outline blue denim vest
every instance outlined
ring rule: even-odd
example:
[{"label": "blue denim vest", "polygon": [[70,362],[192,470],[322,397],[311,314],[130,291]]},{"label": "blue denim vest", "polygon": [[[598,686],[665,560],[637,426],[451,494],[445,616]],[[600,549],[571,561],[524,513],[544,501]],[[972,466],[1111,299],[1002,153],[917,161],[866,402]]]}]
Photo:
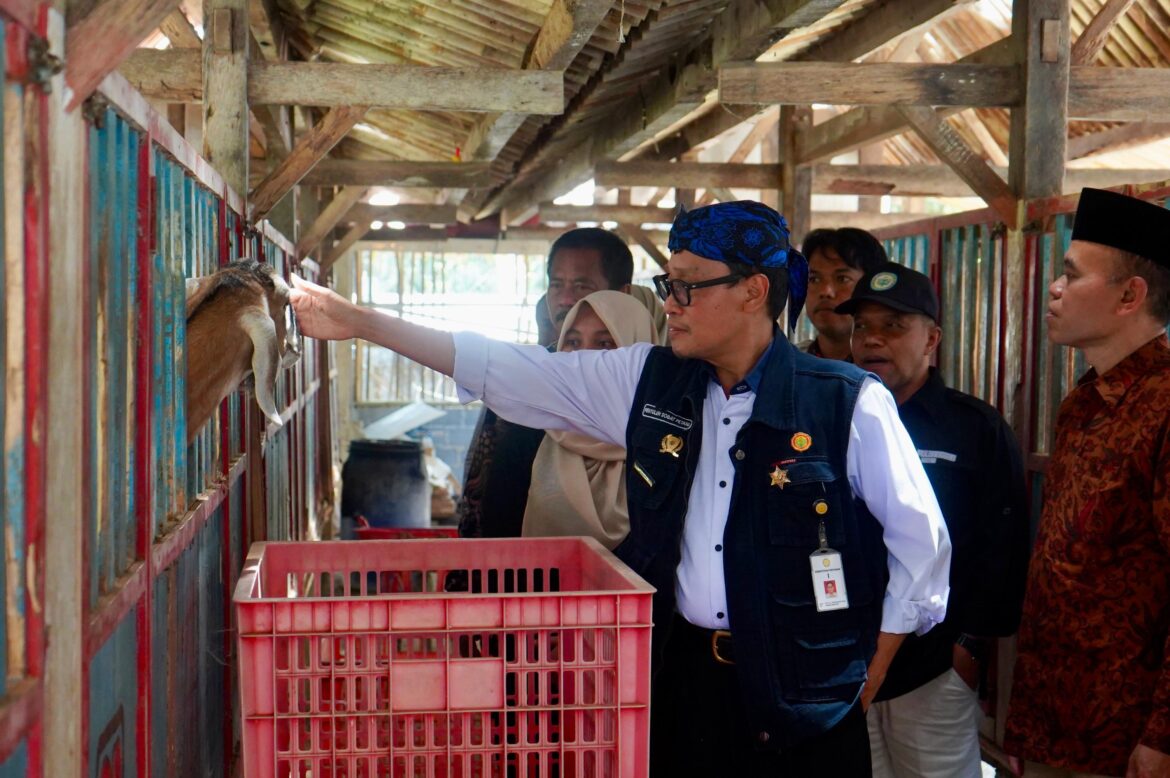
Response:
[{"label": "blue denim vest", "polygon": [[[790,746],[826,730],[842,719],[857,699],[875,648],[888,569],[881,527],[853,494],[846,476],[846,454],[853,411],[866,372],[850,364],[807,356],[779,336],[766,364],[752,412],[729,453],[736,472],[724,541],[724,570],[736,665],[742,698],[755,738],[769,748]],[[682,529],[702,436],[702,407],[711,373],[703,362],[677,358],[667,347],[652,350],[640,379],[627,429],[627,488],[631,531],[615,553],[657,589],[654,604],[656,658],[663,649],[674,609],[675,571],[680,559]],[[815,610],[809,555],[819,547],[818,528],[823,517],[829,545],[841,553],[850,608],[825,612]],[[683,439],[680,457],[661,451],[667,434]],[[779,466],[790,481],[782,487],[772,485],[771,474]],[[828,512],[817,513],[817,502],[824,501]],[[793,439],[803,432],[811,445]]]}]

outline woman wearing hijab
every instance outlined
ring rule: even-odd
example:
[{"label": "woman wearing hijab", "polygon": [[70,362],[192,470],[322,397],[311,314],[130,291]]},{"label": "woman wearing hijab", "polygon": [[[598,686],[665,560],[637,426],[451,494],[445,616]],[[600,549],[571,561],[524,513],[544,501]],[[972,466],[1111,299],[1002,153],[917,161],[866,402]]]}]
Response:
[{"label": "woman wearing hijab", "polygon": [[[595,440],[580,433],[549,431],[541,444],[533,465],[531,483],[522,531],[523,536],[562,536],[589,535],[612,550],[629,531],[624,465],[626,456],[625,447]],[[611,349],[643,342],[660,345],[660,337],[650,313],[642,303],[629,294],[607,290],[593,293],[578,302],[567,315],[558,342],[558,351]]]}]

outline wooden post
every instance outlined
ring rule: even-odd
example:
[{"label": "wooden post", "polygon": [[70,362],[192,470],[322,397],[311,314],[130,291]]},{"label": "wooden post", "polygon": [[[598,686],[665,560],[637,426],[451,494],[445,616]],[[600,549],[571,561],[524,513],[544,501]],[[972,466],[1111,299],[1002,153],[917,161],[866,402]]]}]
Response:
[{"label": "wooden post", "polygon": [[[87,128],[80,111],[66,112],[65,77],[53,77],[47,115],[26,123],[33,133],[40,132],[43,118],[48,120],[48,158],[52,160],[51,179],[40,184],[49,188],[49,213],[39,213],[40,219],[52,219],[46,230],[32,238],[42,251],[41,238],[48,236],[49,261],[54,269],[48,276],[48,298],[28,303],[45,306],[52,300],[48,346],[47,439],[44,443],[53,485],[46,490],[44,540],[35,554],[52,562],[52,572],[44,578],[43,618],[52,628],[44,665],[43,776],[83,775],[87,748],[82,729],[87,696],[86,684],[79,681],[85,661],[85,593],[83,541],[87,530],[83,483],[83,430],[78,420],[87,381],[83,375],[86,245],[84,205],[86,199],[85,154]],[[48,37],[52,52],[61,56],[65,39],[64,20],[56,10],[48,13]],[[44,223],[37,219],[26,223],[26,229],[40,229]],[[30,170],[39,167],[36,156],[29,159]],[[33,94],[25,110],[40,103]],[[30,548],[29,566],[37,565]]]},{"label": "wooden post", "polygon": [[203,126],[204,140],[203,155],[223,176],[228,185],[239,195],[246,196],[248,190],[248,103],[247,99],[248,57],[247,0],[205,0],[204,11],[205,35],[203,41]]},{"label": "wooden post", "polygon": [[[1024,447],[1025,456],[1035,449],[1025,424],[1028,398],[1022,395],[1025,387],[1023,359],[1027,352],[1022,305],[1013,303],[1024,299],[1027,241],[1024,227],[1026,203],[1030,199],[1061,195],[1067,146],[1068,93],[1070,57],[1069,4],[1064,0],[1013,0],[1011,45],[1021,70],[1022,104],[1011,111],[1009,154],[1009,182],[1019,200],[1019,228],[1009,230],[1005,237],[1005,328],[1003,337],[1004,395],[1001,410]],[[995,743],[1003,742],[1016,651],[1014,639],[998,640],[997,704],[995,712]]]},{"label": "wooden post", "polygon": [[810,229],[811,216],[812,175],[810,166],[798,164],[797,147],[801,136],[811,124],[811,108],[786,105],[781,107],[779,124],[781,163],[781,210],[789,224],[791,243],[798,247]]},{"label": "wooden post", "polygon": [[[870,144],[859,149],[858,164],[880,164],[883,160],[882,148],[880,144]],[[881,213],[881,195],[876,196],[862,196],[858,197],[859,212],[868,213]]]}]

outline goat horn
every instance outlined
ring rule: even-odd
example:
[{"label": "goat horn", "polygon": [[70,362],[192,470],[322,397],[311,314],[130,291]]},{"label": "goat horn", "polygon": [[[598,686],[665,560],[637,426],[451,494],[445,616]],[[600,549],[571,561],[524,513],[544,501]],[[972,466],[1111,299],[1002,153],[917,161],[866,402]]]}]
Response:
[{"label": "goat horn", "polygon": [[257,402],[266,417],[277,425],[281,425],[282,421],[276,407],[274,395],[280,362],[279,347],[277,340],[275,324],[266,312],[258,308],[250,308],[241,317],[242,326],[252,340],[253,345],[252,366]]}]

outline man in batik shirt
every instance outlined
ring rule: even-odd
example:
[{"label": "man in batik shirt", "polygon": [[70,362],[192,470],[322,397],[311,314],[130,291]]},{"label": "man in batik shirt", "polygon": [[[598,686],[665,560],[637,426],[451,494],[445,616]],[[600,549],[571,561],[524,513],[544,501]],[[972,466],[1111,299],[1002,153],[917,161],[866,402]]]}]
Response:
[{"label": "man in batik shirt", "polygon": [[1062,275],[1049,286],[1048,337],[1052,342],[1082,349],[1091,368],[1062,403],[1056,422],[1055,442],[1044,485],[1044,505],[1028,581],[1005,744],[1008,751],[1028,759],[1027,776],[1105,775],[1150,778],[1170,776],[1170,662],[1166,650],[1170,625],[1170,349],[1164,329],[1170,319],[1170,210],[1108,191],[1084,189]]}]

